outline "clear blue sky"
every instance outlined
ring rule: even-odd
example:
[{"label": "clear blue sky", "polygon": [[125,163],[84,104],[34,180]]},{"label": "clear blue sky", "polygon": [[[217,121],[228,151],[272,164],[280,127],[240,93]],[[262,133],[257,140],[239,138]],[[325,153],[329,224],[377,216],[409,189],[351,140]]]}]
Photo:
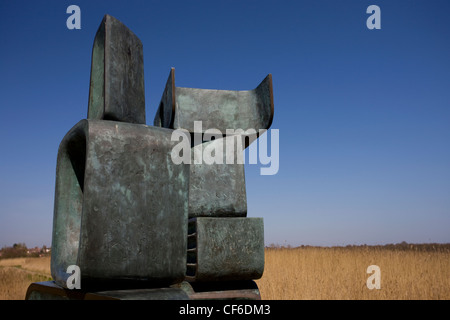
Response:
[{"label": "clear blue sky", "polygon": [[[59,143],[70,128],[87,115],[91,53],[94,36],[104,14],[111,14],[128,26],[143,42],[144,54],[147,124],[151,124],[171,67],[176,67],[177,86],[211,89],[246,90],[254,88],[269,72],[273,75],[275,114],[272,127],[280,132],[280,169],[276,176],[260,176],[258,165],[246,165],[248,216],[265,218],[265,244],[318,245],[379,244],[402,242],[450,242],[450,21],[450,2],[446,0],[426,0],[268,1],[99,1],[10,1],[0,0],[0,153],[0,247],[23,241],[29,246],[51,245],[56,158]],[[366,9],[371,3],[381,7],[381,30],[368,30]],[[66,7],[76,3],[81,9],[81,30],[68,30]]]}]

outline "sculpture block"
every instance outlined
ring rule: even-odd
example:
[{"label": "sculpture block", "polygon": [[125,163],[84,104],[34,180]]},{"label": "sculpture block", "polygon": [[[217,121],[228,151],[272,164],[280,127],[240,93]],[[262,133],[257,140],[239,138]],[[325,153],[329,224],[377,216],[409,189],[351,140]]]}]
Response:
[{"label": "sculpture block", "polygon": [[189,169],[187,165],[174,165],[171,160],[170,153],[174,143],[170,141],[171,131],[167,129],[111,121],[93,120],[82,120],[68,132],[62,141],[58,153],[55,200],[52,258],[52,276],[60,285],[65,286],[68,275],[65,271],[69,265],[76,265],[80,267],[83,280],[106,280],[110,281],[126,279],[170,283],[181,281],[185,274],[188,200]]},{"label": "sculpture block", "polygon": [[[258,129],[268,129],[272,123],[274,110],[273,99],[272,77],[270,73],[255,89],[247,91],[216,90],[175,87],[175,69],[172,67],[154,121],[154,125],[174,129],[185,129],[193,135],[202,135],[207,129],[216,129],[223,133],[223,140],[216,140],[208,142],[203,142],[200,136],[202,143],[198,144],[192,141],[192,154],[201,153],[208,145],[222,143],[224,150],[224,159],[223,164],[197,164],[191,165],[189,192],[189,217],[209,216],[222,217],[245,217],[247,213],[247,205],[245,187],[245,177],[242,153],[235,148],[233,156],[234,160],[233,164],[228,164],[225,160],[227,150],[225,148],[226,140],[236,139],[238,135],[234,134],[230,136],[226,134],[228,129],[242,129],[240,138],[244,140],[242,147],[244,149],[257,138]],[[245,130],[254,129],[256,134],[249,134],[245,141]],[[201,128],[199,133],[194,122],[201,122]]]},{"label": "sculpture block", "polygon": [[154,121],[154,125],[175,129],[185,129],[190,132],[194,132],[194,121],[202,121],[203,125],[203,130],[214,128],[224,132],[228,129],[243,129],[244,131],[248,129],[268,129],[271,125],[273,118],[274,111],[272,77],[270,73],[254,90],[242,91],[218,90],[176,87],[175,84],[175,70],[172,68],[157,112]]},{"label": "sculpture block", "polygon": [[145,93],[144,82],[143,49],[142,43],[136,35],[118,20],[109,15],[105,15],[95,37],[92,53],[91,75],[89,99],[88,119],[98,119],[120,121],[141,124],[146,124],[145,115]]},{"label": "sculpture block", "polygon": [[[192,156],[190,168],[189,197],[189,217],[247,217],[247,207],[244,166],[241,153],[233,152],[231,164],[227,164],[226,153],[226,147],[227,143],[233,143],[237,149],[239,147],[236,139],[241,139],[240,136],[233,135],[198,144],[192,147]],[[222,156],[221,163],[202,163],[196,164],[194,158],[201,155],[204,152],[205,148],[222,149]]]},{"label": "sculpture block", "polygon": [[264,267],[264,243],[263,218],[213,218],[197,217],[189,220],[188,235],[187,280],[198,282],[215,281],[238,280],[249,280],[258,279],[262,276]]}]

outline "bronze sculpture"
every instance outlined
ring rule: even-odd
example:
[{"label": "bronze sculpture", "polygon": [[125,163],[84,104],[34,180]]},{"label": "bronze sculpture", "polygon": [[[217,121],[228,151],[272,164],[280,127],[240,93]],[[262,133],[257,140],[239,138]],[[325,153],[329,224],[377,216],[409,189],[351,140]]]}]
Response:
[{"label": "bronze sculpture", "polygon": [[[117,19],[106,14],[95,37],[92,56],[88,117],[74,126],[63,139],[58,150],[51,268],[54,281],[32,284],[28,290],[26,299],[204,299],[227,298],[260,299],[259,292],[253,280],[261,278],[264,267],[264,234],[262,218],[247,218],[244,167],[243,163],[204,164],[175,164],[170,157],[176,142],[172,138],[173,131],[178,130],[200,136],[199,142],[191,141],[192,151],[231,139],[244,139],[241,150],[233,150],[232,159],[242,158],[242,152],[258,135],[245,133],[248,128],[269,129],[273,118],[272,78],[270,74],[254,91],[236,91],[175,88],[174,68],[170,74],[152,127],[145,124],[145,106],[142,44],[138,38]],[[81,271],[81,290],[67,290],[67,281],[71,275],[66,272],[68,265],[77,265]],[[242,129],[240,133],[224,134],[213,141],[204,141],[203,132],[213,128],[224,131],[228,129]],[[195,132],[194,121],[202,121],[205,131]]]}]

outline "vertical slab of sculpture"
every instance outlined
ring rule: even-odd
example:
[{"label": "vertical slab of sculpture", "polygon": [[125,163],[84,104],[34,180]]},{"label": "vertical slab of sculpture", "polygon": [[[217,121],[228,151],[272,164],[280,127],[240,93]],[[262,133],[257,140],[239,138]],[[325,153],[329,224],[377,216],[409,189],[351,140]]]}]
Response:
[{"label": "vertical slab of sculpture", "polygon": [[168,284],[182,281],[185,275],[186,255],[189,169],[187,165],[175,166],[171,160],[170,153],[174,145],[171,139],[171,130],[146,126],[145,121],[142,49],[140,41],[132,32],[117,20],[107,15],[102,21],[94,42],[88,115],[89,120],[82,120],[70,130],[61,143],[58,155],[56,182],[52,258],[52,275],[59,285],[65,286],[68,276],[66,270],[69,265],[76,265],[80,267],[83,282],[121,282],[133,280]]},{"label": "vertical slab of sculpture", "polygon": [[144,73],[143,56],[143,46],[139,38],[130,30],[119,21],[110,15],[105,15],[95,36],[92,54],[91,75],[89,97],[88,119],[112,120],[142,124],[146,124],[145,117]]}]

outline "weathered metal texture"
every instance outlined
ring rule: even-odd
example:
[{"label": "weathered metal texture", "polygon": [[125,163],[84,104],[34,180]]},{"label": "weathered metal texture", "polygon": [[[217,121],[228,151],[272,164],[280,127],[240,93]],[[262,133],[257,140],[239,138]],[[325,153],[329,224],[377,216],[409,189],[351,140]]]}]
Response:
[{"label": "weathered metal texture", "polygon": [[[201,143],[197,144],[194,137],[191,155],[201,155],[205,148],[213,148],[221,142],[225,146],[225,141],[246,136],[242,148],[244,149],[257,138],[257,132],[261,129],[268,129],[272,123],[274,110],[273,99],[272,77],[270,73],[256,89],[247,91],[212,90],[175,87],[175,71],[172,67],[157,113],[154,120],[154,125],[169,128],[186,130],[195,136],[203,134],[207,130],[216,129],[221,132],[221,137],[211,142],[205,142],[200,139]],[[191,161],[189,204],[189,217],[245,217],[247,213],[247,205],[245,187],[245,177],[242,153],[235,149],[231,154],[235,162],[226,161],[226,154],[230,157],[230,152],[224,149],[223,164]],[[195,127],[195,121],[201,121],[201,127]],[[244,133],[249,129],[254,129],[253,133]],[[233,133],[226,132],[231,129]]]},{"label": "weathered metal texture", "polygon": [[25,300],[188,300],[189,297],[185,291],[179,288],[173,288],[169,287],[161,288],[136,289],[101,291],[69,290],[57,285],[54,281],[48,281],[46,282],[40,282],[31,284],[27,290]]},{"label": "weathered metal texture", "polygon": [[95,37],[92,54],[91,74],[89,98],[88,119],[99,119],[119,121],[141,124],[145,124],[145,99],[143,53],[143,47],[139,38],[117,19],[109,15],[105,15]]},{"label": "weathered metal texture", "polygon": [[189,300],[189,297],[183,290],[175,288],[154,288],[152,289],[142,289],[120,290],[104,291],[89,293],[85,294],[85,300]]},{"label": "weathered metal texture", "polygon": [[95,290],[72,290],[66,289],[58,285],[53,281],[48,281],[44,282],[31,283],[26,292],[25,300],[206,300],[222,300],[226,299],[253,300],[261,300],[259,289],[254,281],[236,281],[217,283],[189,283],[185,281],[175,284],[169,287],[157,288],[126,289],[101,291]]},{"label": "weathered metal texture", "polygon": [[[235,152],[231,152],[232,160],[227,164],[227,154],[226,149],[227,143],[233,143],[236,149],[239,147],[236,142],[241,136],[232,135],[199,144],[191,148],[192,158],[190,168],[189,197],[189,218],[198,217],[246,217],[247,213],[247,208],[244,165],[242,157],[242,153]],[[204,156],[210,152],[205,152],[208,148],[211,150],[222,150],[221,163],[206,164]],[[202,163],[195,164],[195,158],[203,157]]]},{"label": "weathered metal texture", "polygon": [[186,266],[186,242],[187,234],[189,165],[173,165],[170,154],[174,144],[171,140],[171,130],[112,121],[92,120],[82,120],[69,131],[60,144],[57,163],[51,268],[53,278],[64,287],[69,275],[65,271],[70,264],[80,266],[82,279],[91,281],[140,280],[152,282],[174,283],[183,279]]},{"label": "weathered metal texture", "polygon": [[65,289],[58,285],[53,281],[47,281],[45,282],[40,282],[32,283],[27,289],[25,300],[80,300],[84,298],[85,293],[78,290],[73,290]]},{"label": "weathered metal texture", "polygon": [[210,282],[190,282],[184,281],[180,283],[172,285],[173,288],[180,288],[188,295],[190,300],[223,300],[227,299],[240,300],[261,300],[260,292],[257,285],[254,281],[248,280],[250,281],[226,281],[216,282],[218,281]]},{"label": "weathered metal texture", "polygon": [[208,129],[217,129],[225,133],[226,129],[243,129],[244,131],[248,129],[267,129],[271,126],[274,112],[272,78],[270,73],[254,90],[244,91],[216,90],[175,87],[175,79],[174,70],[172,67],[163,95],[162,99],[154,120],[154,126],[160,126],[176,129],[185,129],[190,132],[194,132],[194,121],[202,121],[202,126],[203,132]]},{"label": "weathered metal texture", "polygon": [[154,125],[160,127],[173,128],[173,123],[175,111],[175,89],[176,91],[175,84],[175,69],[172,67],[165,87],[157,113],[154,120]]},{"label": "weathered metal texture", "polygon": [[187,265],[186,281],[193,282],[227,281],[232,280],[251,280],[258,279],[262,276],[264,268],[264,243],[263,218],[210,218],[201,217],[189,219]]}]

